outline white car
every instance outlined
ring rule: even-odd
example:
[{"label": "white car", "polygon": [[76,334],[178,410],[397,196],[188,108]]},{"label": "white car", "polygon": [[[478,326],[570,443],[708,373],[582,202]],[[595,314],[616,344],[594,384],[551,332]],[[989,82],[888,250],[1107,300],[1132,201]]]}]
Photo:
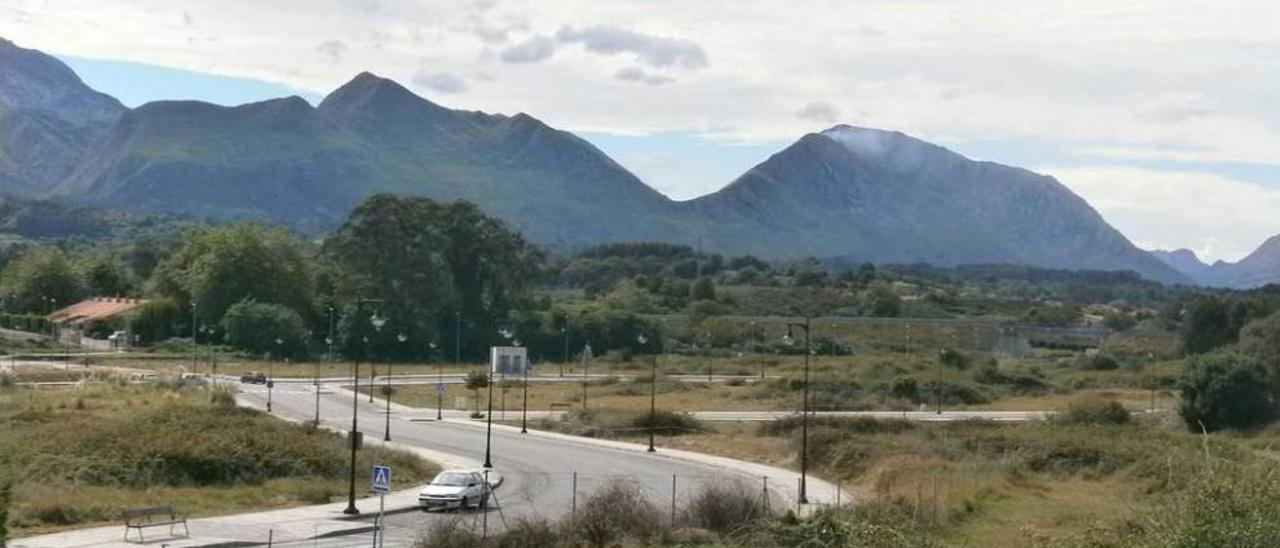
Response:
[{"label": "white car", "polygon": [[446,470],[438,474],[418,495],[419,505],[423,510],[459,508],[463,509],[477,507],[482,509],[487,508],[490,492],[482,471],[471,470]]}]

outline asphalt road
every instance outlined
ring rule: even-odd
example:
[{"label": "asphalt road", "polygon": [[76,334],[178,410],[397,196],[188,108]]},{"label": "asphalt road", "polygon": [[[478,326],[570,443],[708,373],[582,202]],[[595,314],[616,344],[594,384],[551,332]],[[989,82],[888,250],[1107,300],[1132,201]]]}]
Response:
[{"label": "asphalt road", "polygon": [[[655,505],[670,510],[673,474],[676,479],[677,506],[700,490],[704,483],[738,482],[763,489],[764,480],[725,469],[662,456],[661,449],[655,454],[588,445],[494,429],[492,437],[492,462],[506,480],[497,491],[498,506],[487,511],[490,527],[500,528],[503,523],[524,517],[559,518],[571,512],[575,495],[580,506],[597,489],[615,480],[639,486]],[[394,442],[412,445],[481,462],[484,458],[485,430],[479,426],[419,419],[421,413],[403,414],[392,411],[391,434]],[[388,542],[405,542],[440,520],[465,519],[479,527],[484,514],[477,512],[426,513],[412,512],[390,516]],[[309,421],[315,416],[315,393],[309,385],[277,385],[272,396],[273,413],[292,420]],[[321,393],[320,407],[321,421],[327,426],[339,429],[350,428],[352,399],[326,390]],[[385,416],[380,402],[373,404],[359,399],[359,427],[366,437],[383,438]],[[260,405],[266,401],[266,390],[260,386],[242,386],[245,398]],[[359,471],[358,488],[365,489],[366,471]],[[770,504],[784,504],[777,497]],[[376,511],[373,507],[360,509],[364,512]]]}]

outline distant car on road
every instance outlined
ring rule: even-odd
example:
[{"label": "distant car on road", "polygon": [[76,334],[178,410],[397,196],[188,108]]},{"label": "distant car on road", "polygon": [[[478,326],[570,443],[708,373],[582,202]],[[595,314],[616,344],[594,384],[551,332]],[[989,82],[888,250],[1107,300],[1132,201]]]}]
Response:
[{"label": "distant car on road", "polygon": [[438,474],[419,494],[419,506],[425,511],[436,509],[450,509],[487,508],[490,492],[483,473],[473,470],[446,470]]},{"label": "distant car on road", "polygon": [[248,384],[267,384],[267,379],[264,373],[258,372],[245,373],[240,378],[240,382]]}]

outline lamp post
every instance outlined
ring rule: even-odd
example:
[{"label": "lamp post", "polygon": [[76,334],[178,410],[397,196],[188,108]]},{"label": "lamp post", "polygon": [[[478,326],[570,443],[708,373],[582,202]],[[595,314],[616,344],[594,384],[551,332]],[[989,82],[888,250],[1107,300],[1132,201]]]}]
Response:
[{"label": "lamp post", "polygon": [[[353,386],[351,431],[349,436],[350,450],[350,463],[348,505],[342,512],[348,515],[356,515],[360,512],[355,505],[355,488],[357,445],[356,439],[359,435],[358,426],[358,404],[360,353],[356,353],[352,374]],[[355,311],[358,317],[365,303],[372,303],[381,302],[381,300],[371,299],[361,299],[356,302]],[[369,340],[367,336],[361,338],[366,351],[369,346]]]},{"label": "lamp post", "polygon": [[[521,434],[528,434],[527,425],[529,373],[530,364],[527,357],[523,365],[523,393],[522,416],[522,421]],[[515,345],[520,346],[519,341],[515,341]]]},{"label": "lamp post", "polygon": [[275,340],[277,351],[277,356],[273,359],[268,359],[268,375],[267,384],[268,390],[267,411],[272,412],[272,401],[274,382],[273,368],[275,359],[279,359],[281,356],[280,352],[283,342],[281,338],[277,337]]},{"label": "lamp post", "polygon": [[[370,318],[370,323],[375,329],[375,336],[373,344],[376,346],[377,341],[380,337],[381,328],[386,324],[387,320],[376,311]],[[369,403],[374,403],[374,386],[376,382],[376,365],[371,357],[370,364],[370,375],[369,398]]]},{"label": "lamp post", "polygon": [[942,413],[941,393],[942,387],[942,367],[944,360],[947,356],[948,350],[944,348],[940,350],[939,358],[937,364],[936,375],[935,396],[936,414],[941,415]]},{"label": "lamp post", "polygon": [[564,367],[568,359],[568,336],[566,327],[561,327],[560,331],[563,339],[563,354],[559,369],[559,377],[564,378]]},{"label": "lamp post", "polygon": [[802,505],[807,503],[807,473],[808,457],[807,452],[809,409],[809,366],[811,349],[810,340],[811,319],[806,315],[802,323],[794,322],[787,322],[788,333],[783,340],[788,344],[794,344],[792,329],[803,329],[805,335],[804,348],[802,423],[801,474],[799,490],[799,501]]},{"label": "lamp post", "polygon": [[333,361],[334,322],[335,307],[329,305],[328,310],[329,315],[328,334],[325,339],[327,349],[326,354],[326,361],[332,363]]},{"label": "lamp post", "polygon": [[[491,441],[493,413],[493,389],[495,382],[493,375],[493,364],[491,363],[489,369],[488,396],[486,420],[486,436],[485,457],[483,465],[484,468],[493,468],[491,456]],[[505,339],[511,339],[515,334],[508,329],[502,328],[498,333]]]},{"label": "lamp post", "polygon": [[[656,452],[654,436],[654,431],[656,424],[656,375],[657,355],[652,358],[651,365],[651,402],[648,432],[649,444],[647,451],[651,453]],[[644,334],[637,335],[637,341],[642,348],[646,345],[648,341]]]},{"label": "lamp post", "polygon": [[583,356],[582,391],[582,403],[584,411],[587,407],[588,397],[588,385],[589,367],[592,350],[589,342],[584,345]]},{"label": "lamp post", "polygon": [[[442,366],[441,360],[437,360],[437,384],[436,388],[437,402],[437,421],[442,421],[442,415],[443,393],[444,388]],[[435,341],[431,341],[428,346],[430,350],[429,359],[434,356],[438,346]]]},{"label": "lamp post", "polygon": [[215,388],[217,386],[218,378],[217,370],[216,351],[213,342],[214,337],[216,333],[216,328],[210,327],[208,334],[207,346],[210,363],[210,368],[212,376],[212,383]]},{"label": "lamp post", "polygon": [[191,329],[193,350],[192,353],[192,375],[196,374],[198,370],[198,356],[197,327],[197,305],[195,301],[191,301],[192,314],[191,318],[192,322]]},{"label": "lamp post", "polygon": [[[391,404],[390,397],[392,392],[391,381],[391,363],[388,355],[387,359],[386,370],[387,374],[384,387],[385,405],[385,422],[384,441],[391,441],[390,432],[390,416]],[[408,339],[407,334],[401,333],[397,335],[397,340],[403,345]]]}]

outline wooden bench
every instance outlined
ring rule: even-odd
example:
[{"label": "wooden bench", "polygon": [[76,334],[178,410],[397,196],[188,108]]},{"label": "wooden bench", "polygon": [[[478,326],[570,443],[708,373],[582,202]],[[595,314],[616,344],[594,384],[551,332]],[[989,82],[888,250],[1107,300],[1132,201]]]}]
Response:
[{"label": "wooden bench", "polygon": [[126,509],[121,512],[126,528],[124,536],[125,542],[130,542],[129,533],[131,529],[137,529],[139,534],[139,543],[144,543],[143,529],[150,527],[168,526],[170,537],[176,537],[175,526],[181,524],[184,530],[183,537],[189,537],[189,531],[187,527],[187,514],[178,515],[170,505],[144,508]]}]

